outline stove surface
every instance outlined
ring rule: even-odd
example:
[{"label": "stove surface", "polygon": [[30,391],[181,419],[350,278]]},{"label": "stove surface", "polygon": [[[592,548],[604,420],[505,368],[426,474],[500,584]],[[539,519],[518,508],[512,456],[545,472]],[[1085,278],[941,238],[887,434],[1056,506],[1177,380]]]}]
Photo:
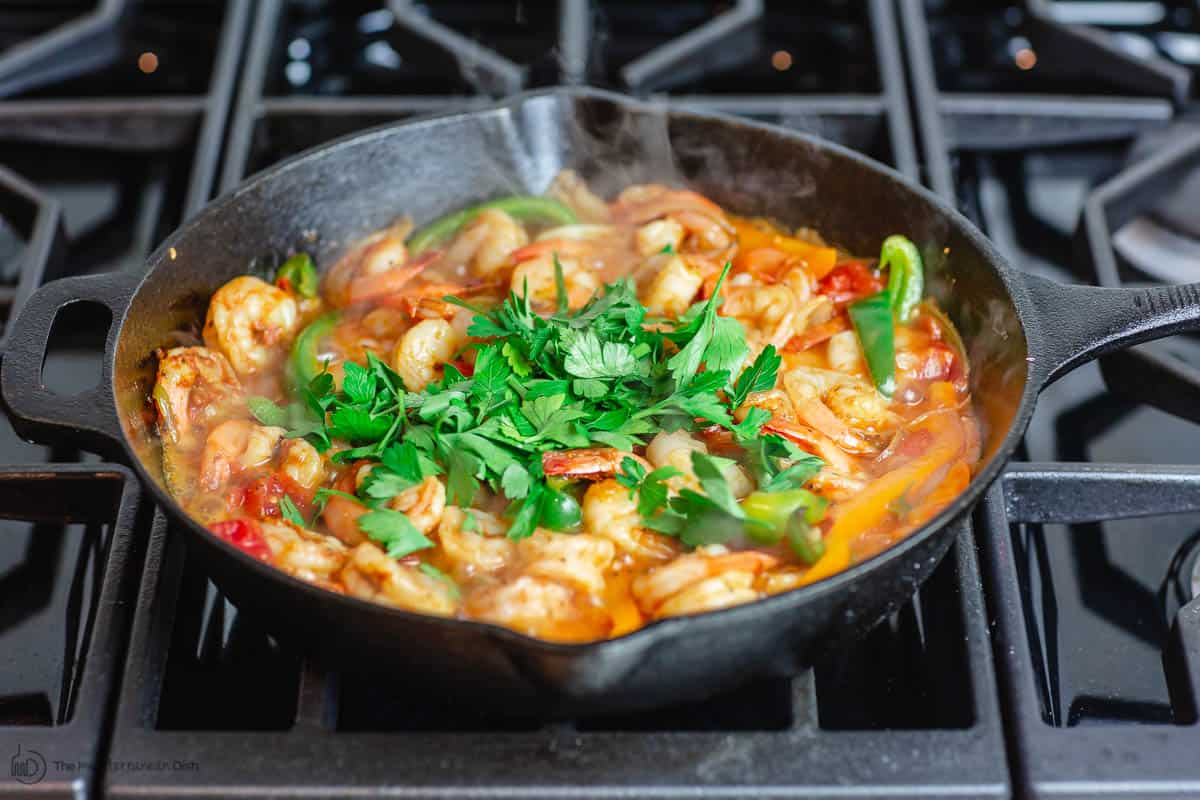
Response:
[{"label": "stove surface", "polygon": [[[0,414],[0,796],[83,797],[794,797],[1200,797],[1200,411],[1200,348],[1186,335],[1087,365],[1047,389],[1021,453],[920,595],[861,642],[795,679],[761,682],[701,703],[630,716],[548,722],[490,717],[471,707],[376,678],[330,672],[285,650],[217,592],[126,469],[84,453],[23,442]],[[1190,0],[1169,2],[825,0],[801,4],[763,0],[587,1],[231,0],[221,3],[57,0],[0,7],[0,321],[10,319],[37,286],[62,275],[139,269],[154,246],[213,197],[280,159],[348,132],[424,114],[471,107],[528,87],[589,84],[759,119],[823,135],[883,161],[955,202],[1023,269],[1066,281],[1112,285],[1195,280],[1200,272],[1194,210],[1200,151],[1195,82],[1200,65],[1200,9]],[[78,303],[58,315],[42,380],[66,395],[95,386],[107,316]]]}]

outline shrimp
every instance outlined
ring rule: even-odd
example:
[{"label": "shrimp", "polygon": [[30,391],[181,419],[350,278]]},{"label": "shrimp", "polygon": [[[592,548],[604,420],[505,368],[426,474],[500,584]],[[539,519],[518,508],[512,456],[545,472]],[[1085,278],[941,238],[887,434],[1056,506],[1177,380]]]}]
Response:
[{"label": "shrimp", "polygon": [[763,425],[764,432],[778,435],[798,445],[805,450],[819,456],[834,469],[852,475],[857,469],[851,457],[829,437],[807,425],[781,418],[772,418]]},{"label": "shrimp", "polygon": [[310,491],[314,491],[323,483],[325,476],[324,463],[320,454],[313,445],[303,439],[289,439],[283,445],[281,454],[280,465],[282,473],[298,485]]},{"label": "shrimp", "polygon": [[210,490],[216,490],[225,485],[233,474],[271,461],[278,442],[286,432],[283,428],[262,426],[247,420],[229,420],[220,424],[209,433],[201,457],[200,479],[203,486]]},{"label": "shrimp", "polygon": [[662,219],[652,221],[639,227],[635,234],[635,242],[639,255],[648,256],[668,250],[677,252],[683,241],[685,232],[682,224],[672,219]]},{"label": "shrimp", "polygon": [[427,534],[437,526],[446,508],[446,489],[438,478],[429,476],[420,483],[401,492],[389,501],[389,507],[406,515],[414,526],[423,534]]},{"label": "shrimp", "polygon": [[632,453],[611,448],[577,448],[557,451],[546,451],[541,455],[544,475],[568,478],[574,480],[598,480],[611,477],[619,471],[625,458],[630,458],[648,467],[646,460]]},{"label": "shrimp", "polygon": [[[647,447],[646,455],[655,468],[669,466],[678,469],[685,474],[668,480],[668,485],[674,492],[684,488],[698,488],[699,483],[694,474],[692,463],[692,452],[708,453],[707,445],[682,431],[658,433]],[[753,491],[753,484],[744,470],[736,464],[730,463],[723,468],[723,474],[734,496],[740,498]]]},{"label": "shrimp", "polygon": [[877,451],[876,447],[863,437],[869,435],[880,436],[892,431],[899,423],[899,416],[889,408],[889,402],[863,377],[814,367],[796,366],[784,376],[784,386],[796,409],[798,418],[827,436],[848,452],[865,453]]},{"label": "shrimp", "polygon": [[798,307],[795,292],[783,283],[766,286],[749,285],[741,286],[730,286],[726,291],[726,299],[720,310],[721,314],[738,319],[747,329],[747,339],[757,348],[772,344],[781,349],[797,332],[796,326]]},{"label": "shrimp", "polygon": [[279,361],[285,348],[295,333],[299,322],[298,307],[293,297],[285,291],[252,276],[242,276],[233,279],[217,290],[210,302],[202,336],[206,345],[223,353],[240,376],[247,376],[269,368]]},{"label": "shrimp", "polygon": [[509,565],[516,558],[516,544],[506,537],[504,524],[487,512],[472,509],[469,513],[474,520],[471,530],[466,530],[467,513],[454,505],[445,509],[437,528],[436,537],[441,546],[441,554],[452,563],[455,576],[462,579],[481,573],[493,573]]},{"label": "shrimp", "polygon": [[471,616],[517,630],[528,635],[555,641],[585,641],[606,637],[613,626],[609,613],[573,588],[548,579],[529,575],[523,575],[510,582],[476,592],[469,597],[467,610]]},{"label": "shrimp", "polygon": [[611,564],[616,554],[616,548],[611,540],[584,533],[566,536],[537,528],[532,535],[518,542],[517,551],[525,565],[523,573],[574,585],[593,595],[599,595],[605,588],[605,572]]},{"label": "shrimp", "polygon": [[675,541],[640,527],[641,518],[628,489],[612,478],[591,485],[585,493],[582,504],[583,525],[587,532],[610,540],[623,551],[638,558],[653,560],[664,560],[672,557],[679,551]]},{"label": "shrimp", "polygon": [[382,271],[356,277],[349,284],[345,297],[346,304],[357,304],[377,301],[400,292],[428,267],[439,259],[440,253],[434,249],[416,256],[413,260],[392,265]]},{"label": "shrimp", "polygon": [[663,218],[671,219],[686,232],[686,245],[699,252],[725,250],[733,244],[736,232],[719,206],[696,192],[685,190],[672,190],[660,185],[650,184],[629,187],[620,194],[612,207],[614,218],[622,222],[640,224]]},{"label": "shrimp", "polygon": [[699,485],[692,468],[692,452],[707,453],[707,446],[702,442],[697,440],[684,431],[673,432],[661,432],[654,437],[646,448],[646,457],[655,468],[673,467],[684,474],[667,480],[668,485],[674,492],[686,487],[696,489]]},{"label": "shrimp", "polygon": [[393,360],[395,368],[402,378],[407,390],[419,392],[439,377],[441,366],[452,359],[462,340],[451,324],[441,318],[423,320],[406,332],[395,349]]},{"label": "shrimp", "polygon": [[704,284],[704,276],[682,257],[676,254],[661,254],[651,257],[643,266],[654,274],[642,287],[640,293],[642,302],[647,308],[650,314],[674,318],[684,314]]},{"label": "shrimp", "polygon": [[[557,305],[557,285],[554,253],[540,255],[520,262],[513,271],[511,279],[511,291],[518,295],[527,295],[534,308],[551,309]],[[596,274],[582,266],[576,260],[569,258],[559,258],[558,263],[561,267],[569,308],[576,309],[586,304],[599,290],[600,284]]]},{"label": "shrimp", "polygon": [[153,395],[158,412],[160,429],[173,444],[186,444],[195,428],[204,429],[209,420],[223,416],[227,409],[241,400],[243,391],[237,376],[228,360],[220,352],[204,347],[180,347],[169,350],[160,356]]},{"label": "shrimp", "polygon": [[[336,308],[351,304],[350,287],[357,279],[371,279],[385,274],[409,261],[405,240],[413,227],[411,219],[405,218],[393,225],[362,240],[333,265],[325,274],[321,292]],[[366,287],[367,283],[359,283],[359,294]]]},{"label": "shrimp", "polygon": [[523,227],[504,211],[492,208],[484,210],[466,225],[446,251],[444,261],[450,265],[469,264],[474,274],[485,278],[492,277],[508,266],[512,252],[528,243],[528,236]]},{"label": "shrimp", "polygon": [[358,526],[357,522],[359,517],[368,512],[367,507],[357,502],[344,497],[335,495],[329,497],[322,513],[322,518],[325,524],[337,539],[347,546],[353,547],[365,542],[367,538]]},{"label": "shrimp", "polygon": [[353,549],[340,576],[348,594],[363,599],[395,607],[442,616],[450,616],[456,611],[458,603],[453,588],[444,581],[426,574],[416,567],[402,564],[384,554],[377,546],[371,543],[363,543]]},{"label": "shrimp", "polygon": [[287,523],[261,521],[260,526],[263,537],[271,551],[273,564],[299,579],[321,583],[331,583],[335,574],[344,567],[347,557],[347,548],[337,540]]},{"label": "shrimp", "polygon": [[546,190],[546,195],[555,199],[572,209],[581,221],[591,223],[607,223],[611,217],[607,204],[590,190],[587,184],[575,171],[567,169],[559,172]]},{"label": "shrimp", "polygon": [[634,579],[630,589],[643,612],[655,618],[706,611],[757,600],[760,594],[753,586],[757,574],[778,564],[780,559],[765,553],[754,551],[731,552],[718,545],[699,548],[693,553],[681,556],[667,564],[656,567]]},{"label": "shrimp", "polygon": [[832,369],[836,371],[848,374],[859,374],[863,368],[863,359],[857,336],[854,331],[848,330],[833,334],[826,344],[827,359]]}]

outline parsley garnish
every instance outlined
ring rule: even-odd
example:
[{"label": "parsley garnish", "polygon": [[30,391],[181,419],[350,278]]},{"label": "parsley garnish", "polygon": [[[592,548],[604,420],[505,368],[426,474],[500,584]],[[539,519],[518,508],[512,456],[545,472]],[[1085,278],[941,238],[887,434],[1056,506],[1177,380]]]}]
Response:
[{"label": "parsley garnish", "polygon": [[[547,317],[534,313],[527,296],[513,292],[495,309],[477,308],[455,298],[444,298],[475,313],[467,333],[476,339],[471,377],[446,364],[443,377],[420,392],[408,391],[399,375],[371,351],[365,365],[345,362],[340,388],[326,369],[297,391],[293,402],[284,408],[265,398],[252,398],[251,411],[261,422],[287,428],[290,436],[303,436],[323,451],[337,445],[333,460],[347,464],[365,459],[374,465],[353,498],[371,509],[359,518],[359,527],[396,559],[434,546],[402,513],[386,508],[388,501],[433,475],[444,475],[449,502],[468,509],[483,488],[508,500],[509,538],[520,539],[547,523],[546,510],[562,497],[548,486],[542,468],[543,452],[597,445],[632,451],[660,431],[720,426],[745,443],[761,492],[803,484],[821,464],[778,437],[757,438],[770,413],[752,407],[740,423],[731,415],[751,393],[773,387],[781,359],[771,346],[741,371],[748,349],[740,322],[717,314],[720,288],[730,269],[726,263],[712,296],[673,323],[646,325],[647,313],[629,279],[608,285],[579,310],[570,312],[561,266],[555,262],[557,311]],[[725,481],[728,459],[694,453],[693,466],[699,489],[683,488],[673,496],[668,483],[683,474],[671,466],[647,472],[635,459],[626,459],[617,479],[634,494],[645,525],[694,545],[729,539],[748,522]],[[318,508],[340,492],[325,489],[317,494]]]}]

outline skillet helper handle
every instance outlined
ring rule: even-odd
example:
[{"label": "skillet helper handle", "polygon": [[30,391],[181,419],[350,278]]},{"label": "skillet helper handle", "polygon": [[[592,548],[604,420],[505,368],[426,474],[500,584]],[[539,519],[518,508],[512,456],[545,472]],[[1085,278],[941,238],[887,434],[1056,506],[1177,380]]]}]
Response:
[{"label": "skillet helper handle", "polygon": [[1042,341],[1030,349],[1035,359],[1032,365],[1033,373],[1043,388],[1072,369],[1092,359],[1130,346],[1180,333],[1200,331],[1200,283],[1136,288],[1111,288],[1062,284],[1025,273],[1026,287],[1040,323],[1038,327]]},{"label": "skillet helper handle", "polygon": [[[62,278],[47,284],[33,293],[11,325],[9,338],[0,369],[0,394],[11,415],[13,427],[23,438],[45,444],[66,446],[109,455],[120,452],[123,439],[113,388],[112,364],[117,337],[123,319],[141,276],[120,272]],[[61,310],[76,302],[98,303],[108,308],[111,316],[102,362],[101,378],[96,387],[73,396],[61,396],[43,384],[42,371],[53,324]]]}]

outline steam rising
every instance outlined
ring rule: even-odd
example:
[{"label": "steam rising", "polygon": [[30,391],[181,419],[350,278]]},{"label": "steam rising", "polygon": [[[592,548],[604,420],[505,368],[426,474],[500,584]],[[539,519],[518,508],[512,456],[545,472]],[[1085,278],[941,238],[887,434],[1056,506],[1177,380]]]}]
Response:
[{"label": "steam rising", "polygon": [[[770,144],[760,131],[741,129],[735,134],[714,135],[717,125],[688,117],[686,110],[667,114],[667,103],[645,103],[638,106],[619,105],[598,97],[550,96],[531,99],[517,109],[525,147],[527,185],[516,188],[540,194],[560,170],[568,167],[579,172],[598,195],[609,199],[631,184],[652,183],[694,188],[738,213],[766,213],[793,224],[808,224],[782,212],[795,209],[801,199],[811,199],[817,189],[814,173],[826,158],[817,148],[798,146],[792,169],[779,170],[777,158],[756,158],[756,149]],[[547,104],[560,104],[557,113],[548,113]]]}]

